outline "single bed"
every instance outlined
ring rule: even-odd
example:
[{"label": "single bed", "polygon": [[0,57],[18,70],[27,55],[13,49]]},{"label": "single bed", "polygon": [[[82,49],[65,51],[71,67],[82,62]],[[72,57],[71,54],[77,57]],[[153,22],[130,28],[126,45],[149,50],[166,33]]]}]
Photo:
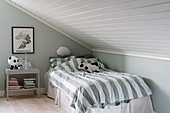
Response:
[{"label": "single bed", "polygon": [[[45,74],[46,86],[46,91],[48,96],[55,99],[55,103],[59,106],[64,108],[70,113],[105,113],[103,112],[110,113],[153,113],[152,103],[150,98],[151,92],[147,85],[145,83],[140,77],[136,75],[132,75],[128,73],[121,73],[106,69],[102,63],[95,58],[88,59],[82,58],[77,58],[75,56],[62,59],[57,58],[50,60],[51,64],[50,71]],[[90,73],[80,70],[79,67],[82,62],[89,62],[87,63],[97,62],[101,70],[100,72],[94,72]]]}]

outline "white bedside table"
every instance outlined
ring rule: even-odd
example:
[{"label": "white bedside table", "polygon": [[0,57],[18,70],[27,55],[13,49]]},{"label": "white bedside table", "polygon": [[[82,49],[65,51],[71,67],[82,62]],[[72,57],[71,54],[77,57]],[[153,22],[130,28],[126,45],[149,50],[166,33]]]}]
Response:
[{"label": "white bedside table", "polygon": [[[40,91],[39,93],[40,85],[40,73],[38,68],[31,68],[29,69],[15,70],[6,69],[6,97],[8,102],[9,98],[9,91],[12,91],[10,92],[15,91],[24,91],[31,90],[35,90],[35,95],[37,90],[38,96],[39,99],[40,95]],[[20,75],[18,76],[23,77],[21,76],[26,74],[32,74],[36,75],[36,86],[38,87],[34,88],[24,89],[24,88],[16,90],[9,90],[8,86],[9,87],[8,79],[9,81],[9,76],[12,77],[12,75]]]}]

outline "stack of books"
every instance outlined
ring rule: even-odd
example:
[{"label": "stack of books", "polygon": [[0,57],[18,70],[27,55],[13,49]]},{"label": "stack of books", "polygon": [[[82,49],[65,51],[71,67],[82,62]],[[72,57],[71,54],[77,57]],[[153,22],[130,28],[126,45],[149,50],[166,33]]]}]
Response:
[{"label": "stack of books", "polygon": [[19,86],[17,78],[9,78],[8,85],[9,83],[8,89],[11,90],[19,90],[20,88],[20,86]]},{"label": "stack of books", "polygon": [[36,83],[35,85],[36,79],[37,78],[24,78],[24,87],[25,89],[32,88],[36,88]]}]

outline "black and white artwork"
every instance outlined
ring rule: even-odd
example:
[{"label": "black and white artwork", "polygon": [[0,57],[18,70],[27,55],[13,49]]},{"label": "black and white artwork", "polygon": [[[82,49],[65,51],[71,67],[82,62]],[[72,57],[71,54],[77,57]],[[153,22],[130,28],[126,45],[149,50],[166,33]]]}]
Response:
[{"label": "black and white artwork", "polygon": [[15,54],[20,54],[29,53],[27,54],[31,53],[34,53],[34,28],[32,27],[12,27],[12,53]]}]

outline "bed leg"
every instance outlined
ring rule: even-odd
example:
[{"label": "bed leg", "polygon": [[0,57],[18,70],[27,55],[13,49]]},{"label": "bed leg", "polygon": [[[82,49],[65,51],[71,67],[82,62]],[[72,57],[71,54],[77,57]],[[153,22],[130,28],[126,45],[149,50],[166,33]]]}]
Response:
[{"label": "bed leg", "polygon": [[57,92],[55,100],[55,104],[59,107],[60,107],[60,89],[57,88]]}]

